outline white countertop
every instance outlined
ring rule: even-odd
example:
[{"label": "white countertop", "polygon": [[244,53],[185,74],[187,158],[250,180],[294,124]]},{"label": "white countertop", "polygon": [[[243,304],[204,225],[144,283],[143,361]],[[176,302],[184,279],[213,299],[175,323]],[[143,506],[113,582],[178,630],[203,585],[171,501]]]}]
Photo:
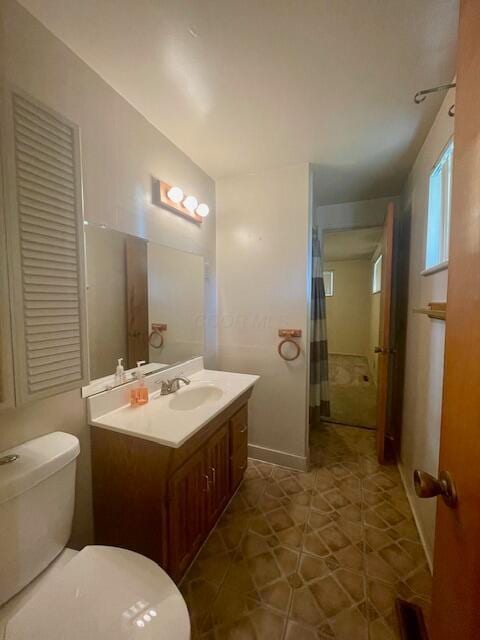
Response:
[{"label": "white countertop", "polygon": [[[148,404],[138,407],[124,405],[110,412],[90,418],[90,424],[96,426],[149,440],[169,447],[178,448],[246,391],[257,382],[259,376],[201,369],[187,377],[192,381],[190,385],[181,387],[179,391],[162,397],[159,392],[151,393]],[[221,389],[221,398],[213,397],[203,404],[191,409],[173,409],[170,405],[175,398],[196,388],[196,387],[212,386]]]}]

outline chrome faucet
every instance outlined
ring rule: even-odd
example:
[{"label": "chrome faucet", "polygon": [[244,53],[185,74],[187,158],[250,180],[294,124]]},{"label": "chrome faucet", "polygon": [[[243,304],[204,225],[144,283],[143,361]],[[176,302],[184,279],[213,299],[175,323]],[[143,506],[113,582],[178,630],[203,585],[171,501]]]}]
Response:
[{"label": "chrome faucet", "polygon": [[167,395],[175,392],[179,390],[180,386],[180,382],[182,382],[186,385],[189,385],[191,381],[187,377],[179,376],[169,380],[162,380],[156,381],[156,385],[157,384],[161,385],[160,390],[160,395]]}]

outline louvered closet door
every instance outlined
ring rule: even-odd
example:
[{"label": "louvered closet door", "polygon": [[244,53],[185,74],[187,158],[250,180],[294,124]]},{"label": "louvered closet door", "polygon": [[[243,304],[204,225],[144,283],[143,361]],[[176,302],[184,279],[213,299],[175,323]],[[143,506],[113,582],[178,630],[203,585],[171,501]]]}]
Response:
[{"label": "louvered closet door", "polygon": [[84,241],[78,128],[41,104],[13,91],[9,96],[11,135],[7,161],[7,185],[9,200],[7,215],[7,234],[13,306],[15,381],[17,403],[56,394],[86,384],[88,363],[87,352],[84,271]]}]

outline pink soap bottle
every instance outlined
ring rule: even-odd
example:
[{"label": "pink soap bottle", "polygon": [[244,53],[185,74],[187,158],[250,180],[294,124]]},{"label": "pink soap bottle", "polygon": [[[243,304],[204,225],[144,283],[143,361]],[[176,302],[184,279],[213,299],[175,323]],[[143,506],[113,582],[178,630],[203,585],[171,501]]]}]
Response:
[{"label": "pink soap bottle", "polygon": [[148,389],[145,384],[144,375],[140,367],[146,362],[144,361],[138,361],[136,375],[137,381],[135,385],[130,392],[130,402],[132,407],[138,406],[146,404],[149,400],[149,396]]}]

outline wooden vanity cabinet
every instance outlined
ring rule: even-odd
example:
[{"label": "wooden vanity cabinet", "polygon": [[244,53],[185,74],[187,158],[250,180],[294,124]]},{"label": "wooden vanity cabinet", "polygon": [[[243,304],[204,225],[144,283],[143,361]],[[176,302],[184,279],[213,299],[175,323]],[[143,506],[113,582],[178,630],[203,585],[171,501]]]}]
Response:
[{"label": "wooden vanity cabinet", "polygon": [[231,492],[235,491],[242,479],[247,466],[248,450],[248,406],[244,405],[237,413],[233,415],[230,421],[231,452],[230,469],[230,476]]},{"label": "wooden vanity cabinet", "polygon": [[208,533],[213,527],[227,504],[230,497],[229,468],[229,427],[228,422],[219,428],[206,444],[182,465],[168,480],[167,513],[169,537],[168,564],[172,577],[180,578],[193,560]]},{"label": "wooden vanity cabinet", "polygon": [[206,487],[205,493],[206,499],[206,517],[208,531],[212,528],[226,506],[231,495],[230,490],[229,461],[230,450],[229,449],[229,425],[227,421],[209,440],[205,449],[206,471],[205,475]]},{"label": "wooden vanity cabinet", "polygon": [[248,399],[252,393],[250,389],[186,442],[182,447],[176,449],[128,435],[92,426],[92,466],[95,543],[124,547],[146,555],[165,568],[177,583],[186,571],[240,483],[246,468],[248,433]]}]

